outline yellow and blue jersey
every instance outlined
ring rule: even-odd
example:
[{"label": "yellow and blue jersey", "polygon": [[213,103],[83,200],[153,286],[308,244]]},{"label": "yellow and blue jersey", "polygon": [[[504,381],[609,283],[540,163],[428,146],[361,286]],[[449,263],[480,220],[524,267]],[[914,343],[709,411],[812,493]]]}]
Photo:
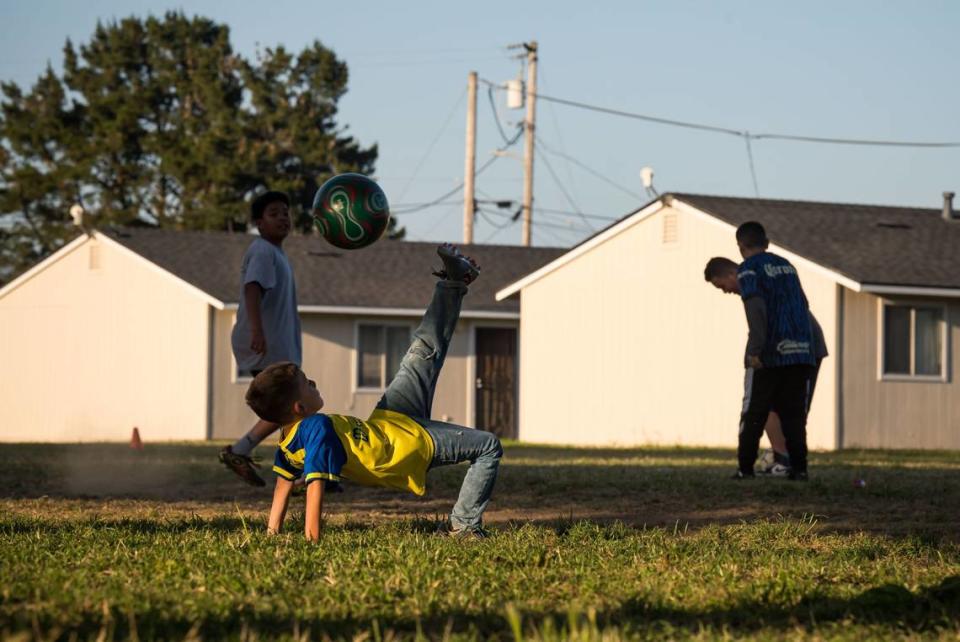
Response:
[{"label": "yellow and blue jersey", "polygon": [[433,440],[422,426],[404,414],[378,409],[365,421],[351,416],[316,414],[283,427],[281,441],[275,457],[273,471],[288,480],[294,480],[303,475],[307,483],[317,480],[337,481],[344,479],[366,485],[390,487],[423,495],[426,491],[426,473],[434,454]]},{"label": "yellow and blue jersey", "polygon": [[786,259],[768,252],[763,252],[747,259],[739,266],[737,275],[741,296],[744,301],[753,297],[761,297],[766,308],[767,320],[766,342],[760,356],[762,363],[768,367],[775,367],[800,364],[814,365],[813,335],[808,303],[796,270]]}]

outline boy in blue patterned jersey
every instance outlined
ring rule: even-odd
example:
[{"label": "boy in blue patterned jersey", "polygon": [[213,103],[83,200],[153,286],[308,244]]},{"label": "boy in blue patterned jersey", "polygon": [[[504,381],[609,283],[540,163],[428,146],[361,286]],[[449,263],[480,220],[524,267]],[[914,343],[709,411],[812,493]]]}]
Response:
[{"label": "boy in blue patterned jersey", "polygon": [[493,490],[503,449],[496,435],[429,419],[435,388],[468,286],[479,275],[479,267],[452,245],[444,244],[437,249],[444,266],[429,305],[397,373],[368,420],[319,412],[324,403],[315,384],[294,362],[271,365],[254,378],[246,395],[247,402],[260,418],[282,425],[282,434],[273,469],[278,476],[267,527],[272,534],[281,530],[294,482],[302,476],[306,484],[305,534],[310,541],[319,539],[325,483],[346,479],[360,484],[393,488],[423,495],[426,490],[426,472],[430,468],[471,461],[457,501],[449,517],[450,534],[483,538],[482,516]]},{"label": "boy in blue patterned jersey", "polygon": [[790,479],[807,480],[806,421],[812,377],[816,363],[809,307],[795,268],[786,259],[766,251],[769,243],[763,226],[757,222],[746,222],[737,229],[736,238],[744,262],[738,268],[737,281],[744,304],[749,328],[746,355],[745,394],[738,445],[738,468],[734,479],[752,478],[761,435],[771,409],[777,408],[791,464]]},{"label": "boy in blue patterned jersey", "polygon": [[[770,442],[772,451],[772,461],[758,472],[771,476],[782,477],[788,476],[790,471],[790,462],[778,412],[775,406],[768,416],[764,429]],[[740,295],[740,287],[737,278],[738,264],[726,257],[713,257],[707,262],[704,272],[705,280],[727,294]],[[813,352],[816,364],[811,378],[807,403],[811,404],[821,361],[829,355],[822,329],[811,311],[810,320],[813,337]]]}]

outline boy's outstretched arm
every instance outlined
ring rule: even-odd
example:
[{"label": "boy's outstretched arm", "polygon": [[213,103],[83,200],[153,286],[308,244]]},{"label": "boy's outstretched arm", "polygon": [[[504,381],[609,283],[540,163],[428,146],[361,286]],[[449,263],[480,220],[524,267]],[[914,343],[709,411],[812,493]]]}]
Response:
[{"label": "boy's outstretched arm", "polygon": [[274,495],[268,522],[268,533],[272,534],[276,534],[280,532],[284,521],[292,489],[294,483],[281,477],[277,477]]},{"label": "boy's outstretched arm", "polygon": [[321,525],[324,488],[325,484],[322,479],[307,484],[306,493],[305,520],[305,535],[308,540],[315,541],[319,539]]}]

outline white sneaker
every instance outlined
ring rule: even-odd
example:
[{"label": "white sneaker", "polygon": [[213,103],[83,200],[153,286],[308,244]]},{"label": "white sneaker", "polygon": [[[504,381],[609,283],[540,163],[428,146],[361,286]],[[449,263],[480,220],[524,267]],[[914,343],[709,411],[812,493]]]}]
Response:
[{"label": "white sneaker", "polygon": [[759,473],[771,477],[788,477],[792,469],[790,467],[780,463],[775,462],[769,466],[762,469]]}]

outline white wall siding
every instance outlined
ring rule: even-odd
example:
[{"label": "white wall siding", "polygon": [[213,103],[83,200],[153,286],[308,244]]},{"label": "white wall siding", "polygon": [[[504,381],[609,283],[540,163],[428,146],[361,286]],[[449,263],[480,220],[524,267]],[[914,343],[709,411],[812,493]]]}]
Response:
[{"label": "white wall siding", "polygon": [[[739,298],[721,293],[703,280],[703,266],[712,255],[739,259],[732,228],[707,216],[665,208],[629,228],[522,290],[521,341],[520,438],[526,441],[597,445],[673,444],[735,446],[743,391],[743,352],[747,327]],[[823,369],[808,427],[811,448],[835,448],[835,372],[829,360]],[[812,307],[823,327],[832,353],[836,344],[836,285],[824,276],[799,269]],[[664,213],[676,216],[676,242],[664,243]]]},{"label": "white wall siding", "polygon": [[145,440],[204,439],[207,431],[207,369],[209,304],[176,281],[108,241],[88,240],[0,298],[0,350],[5,364],[0,370],[0,431],[1,441],[77,441],[128,440],[135,425]]}]

